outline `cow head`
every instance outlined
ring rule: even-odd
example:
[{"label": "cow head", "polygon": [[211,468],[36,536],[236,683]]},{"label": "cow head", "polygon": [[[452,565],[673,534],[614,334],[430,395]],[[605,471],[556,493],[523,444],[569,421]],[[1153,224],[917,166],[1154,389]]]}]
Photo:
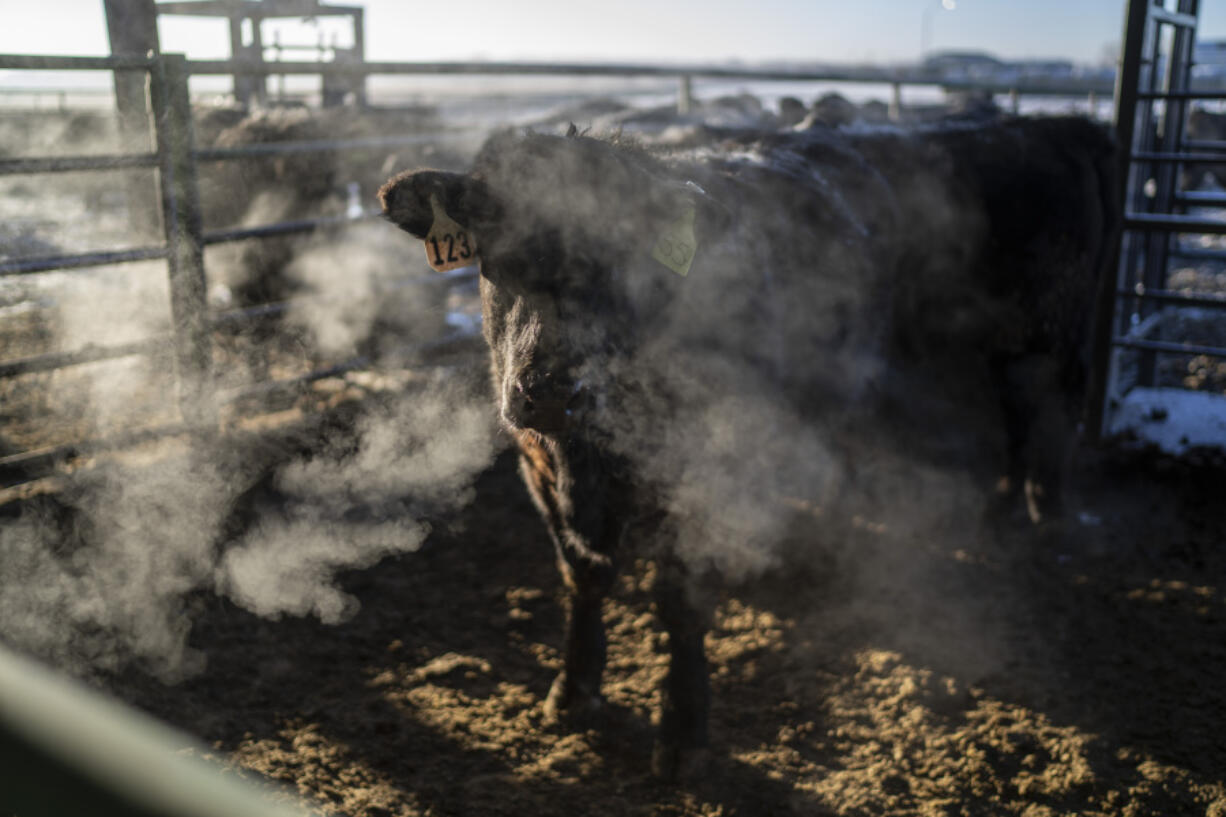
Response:
[{"label": "cow head", "polygon": [[681,285],[695,248],[672,257],[660,252],[681,234],[692,237],[700,250],[728,220],[727,212],[695,185],[672,176],[666,167],[638,150],[572,134],[565,137],[508,134],[492,138],[481,151],[470,175],[424,170],[403,173],[386,182],[379,194],[386,218],[427,243],[427,254],[439,252],[430,239],[437,223],[458,224],[463,233],[459,254],[470,248],[479,257],[485,338],[491,348],[494,383],[503,420],[509,427],[556,435],[573,428],[583,413],[616,397],[617,373],[643,335],[666,313],[671,291]]}]

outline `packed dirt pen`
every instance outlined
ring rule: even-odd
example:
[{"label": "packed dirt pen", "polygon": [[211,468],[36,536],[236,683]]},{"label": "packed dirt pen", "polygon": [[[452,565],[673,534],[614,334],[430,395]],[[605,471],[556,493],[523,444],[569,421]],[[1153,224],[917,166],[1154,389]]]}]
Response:
[{"label": "packed dirt pen", "polygon": [[[344,815],[511,814],[1226,815],[1226,702],[1223,477],[1214,453],[1085,446],[1076,459],[1079,516],[1074,527],[1044,531],[970,523],[979,494],[967,474],[881,458],[898,478],[879,515],[842,520],[809,507],[794,510],[825,530],[803,555],[724,595],[707,646],[713,674],[713,758],[708,776],[676,787],[653,780],[644,757],[667,651],[651,614],[650,573],[628,571],[604,614],[610,630],[607,722],[574,731],[549,723],[542,712],[562,626],[558,582],[543,530],[488,416],[473,269],[441,277],[428,271],[421,250],[373,219],[371,192],[389,173],[414,164],[463,169],[483,133],[450,128],[420,109],[351,109],[286,141],[216,145],[229,120],[211,124],[190,106],[189,76],[233,73],[235,65],[159,58],[0,57],[0,68],[146,72],[153,130],[146,151],[97,153],[92,136],[102,118],[86,118],[66,143],[92,146],[78,155],[0,159],[7,199],[26,210],[49,205],[69,224],[117,218],[113,231],[149,242],[97,250],[84,224],[69,253],[17,228],[2,238],[23,248],[0,260],[4,282],[58,276],[6,300],[0,368],[5,643],[63,668],[178,729],[148,744],[227,765],[230,775],[199,770],[205,791],[175,814],[248,813],[222,793],[234,778],[281,782],[272,798]],[[77,720],[14,730],[1,739],[0,812],[172,813],[141,798],[169,750],[143,755],[124,737],[109,768],[68,751],[30,754],[37,729],[127,729],[56,697],[59,682],[1,661],[7,698],[30,711],[61,709]],[[228,204],[222,165],[269,161],[290,181],[321,166],[337,156],[336,182],[357,184],[307,215],[254,207],[213,226],[207,213]],[[697,78],[869,81],[901,89],[899,77],[576,66],[281,65],[244,66],[258,73],[506,73],[678,77],[683,108]],[[260,241],[289,257],[312,256],[273,300],[244,299],[241,279],[217,286],[227,263],[261,261]],[[1118,349],[1218,359],[1223,349],[1144,336],[1160,319],[1119,321]],[[80,181],[78,205],[53,181],[87,171],[124,173],[133,183]],[[1156,299],[1213,308],[1219,297],[1160,287]],[[391,434],[392,455],[370,459],[369,441]],[[156,189],[152,220],[126,211]],[[345,275],[362,279],[360,295],[327,287]],[[432,444],[443,437],[466,453],[458,459]],[[85,269],[98,269],[101,283],[73,283]],[[130,265],[149,278],[107,277]],[[1122,282],[1119,297],[1139,299],[1143,290]],[[333,325],[338,303],[358,317]],[[1209,362],[1200,388],[1219,388]],[[1131,375],[1146,363],[1116,363]]]}]

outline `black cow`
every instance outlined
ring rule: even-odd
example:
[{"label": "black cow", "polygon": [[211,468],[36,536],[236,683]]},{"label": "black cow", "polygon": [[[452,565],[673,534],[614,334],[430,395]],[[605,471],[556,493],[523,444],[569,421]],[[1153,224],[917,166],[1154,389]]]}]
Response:
[{"label": "black cow", "polygon": [[[581,715],[599,708],[605,649],[600,603],[611,586],[622,539],[650,548],[659,566],[654,592],[672,652],[652,768],[666,777],[685,769],[707,746],[708,681],[703,645],[709,611],[688,576],[751,557],[759,538],[775,533],[764,507],[784,485],[790,495],[820,493],[831,446],[891,390],[895,372],[965,346],[996,370],[1009,432],[1009,471],[1032,485],[1035,504],[1058,471],[1051,457],[1033,454],[1027,437],[1052,393],[1078,393],[1083,376],[1082,350],[1094,284],[1109,234],[1111,142],[1099,128],[1079,119],[1009,120],[980,128],[852,135],[821,131],[733,137],[688,155],[660,156],[636,147],[577,135],[503,134],[486,143],[469,174],[406,171],[379,191],[386,217],[427,244],[427,254],[442,266],[480,259],[484,327],[501,418],[520,449],[522,473],[553,539],[570,594],[564,668],[547,697],[549,711]],[[1075,399],[1060,397],[1065,425],[1073,423]]]}]

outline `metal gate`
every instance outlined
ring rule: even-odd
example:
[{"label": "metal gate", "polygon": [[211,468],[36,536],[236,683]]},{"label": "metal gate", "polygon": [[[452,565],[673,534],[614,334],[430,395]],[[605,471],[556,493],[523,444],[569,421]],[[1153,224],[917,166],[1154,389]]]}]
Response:
[{"label": "metal gate", "polygon": [[1226,114],[1220,120],[1205,104],[1226,98],[1220,91],[1198,90],[1194,60],[1198,14],[1198,0],[1130,0],[1126,17],[1124,51],[1116,88],[1116,127],[1121,150],[1124,218],[1117,279],[1105,282],[1099,310],[1091,427],[1105,436],[1153,443],[1173,453],[1226,446],[1226,163]]},{"label": "metal gate", "polygon": [[[242,390],[217,393],[212,370],[214,330],[274,318],[288,309],[284,302],[218,312],[208,309],[204,254],[207,245],[303,233],[376,216],[372,213],[305,219],[206,232],[202,219],[197,180],[199,163],[294,153],[320,153],[398,147],[437,140],[438,134],[427,133],[303,142],[279,142],[200,149],[195,147],[188,83],[191,66],[182,55],[164,54],[141,57],[57,57],[0,55],[0,68],[41,70],[128,71],[147,75],[152,149],[145,152],[0,159],[0,176],[153,168],[157,173],[162,243],[114,250],[0,259],[0,279],[147,261],[167,261],[171,333],[117,344],[92,344],[73,350],[6,359],[0,362],[0,380],[141,355],[172,354],[178,419],[113,435],[0,455],[0,486],[16,484],[49,472],[69,459],[154,438],[217,428],[219,405],[257,394],[300,389],[313,382],[372,364],[364,357],[336,361],[288,380],[256,383]],[[458,331],[429,343],[423,352],[465,341],[472,332]],[[427,281],[426,286],[448,286],[466,279],[463,274]]]}]

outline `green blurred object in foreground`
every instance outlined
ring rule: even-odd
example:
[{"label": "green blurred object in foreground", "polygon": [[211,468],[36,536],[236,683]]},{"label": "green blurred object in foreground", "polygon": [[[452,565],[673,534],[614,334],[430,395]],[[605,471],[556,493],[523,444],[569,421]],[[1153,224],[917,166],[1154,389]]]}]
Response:
[{"label": "green blurred object in foreground", "polygon": [[0,815],[22,817],[77,815],[143,817],[305,817],[312,813],[287,806],[274,790],[242,781],[216,764],[183,753],[184,748],[206,751],[194,739],[107,697],[32,660],[0,647]]}]

